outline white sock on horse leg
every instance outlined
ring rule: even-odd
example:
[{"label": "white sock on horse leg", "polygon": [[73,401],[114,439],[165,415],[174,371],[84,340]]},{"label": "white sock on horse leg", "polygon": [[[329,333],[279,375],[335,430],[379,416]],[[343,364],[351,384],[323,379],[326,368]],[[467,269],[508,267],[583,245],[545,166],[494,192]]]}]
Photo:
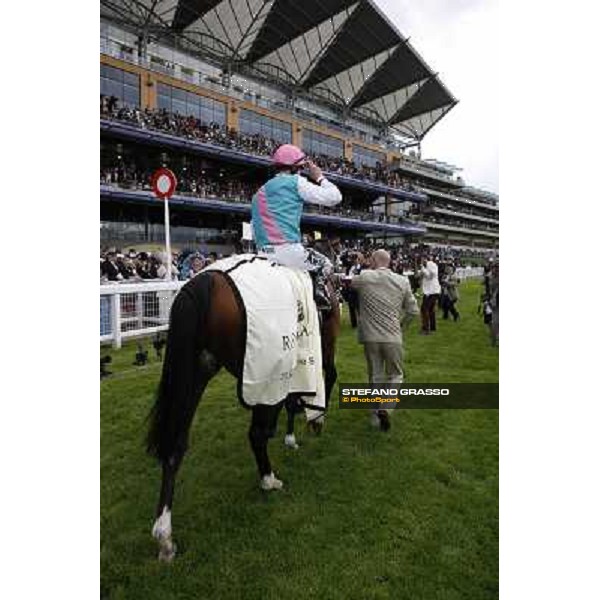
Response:
[{"label": "white sock on horse leg", "polygon": [[152,533],[153,537],[159,540],[168,539],[172,536],[171,511],[165,506],[162,513],[160,517],[156,519],[152,529]]},{"label": "white sock on horse leg", "polygon": [[159,544],[159,553],[158,555],[159,561],[170,562],[174,559],[176,552],[176,547],[172,540],[172,536],[171,513],[169,509],[165,506],[161,515],[155,522],[152,530],[152,534]]}]

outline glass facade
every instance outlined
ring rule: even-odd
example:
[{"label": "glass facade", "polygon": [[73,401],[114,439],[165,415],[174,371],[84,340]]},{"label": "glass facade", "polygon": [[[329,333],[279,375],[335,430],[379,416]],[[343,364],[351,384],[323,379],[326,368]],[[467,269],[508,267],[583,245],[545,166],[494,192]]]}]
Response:
[{"label": "glass facade", "polygon": [[271,138],[279,143],[291,143],[292,139],[292,124],[278,119],[271,118],[250,110],[242,109],[240,113],[239,122],[239,132],[248,135],[260,134],[268,138]]},{"label": "glass facade", "polygon": [[344,145],[342,140],[331,136],[326,135],[310,129],[303,129],[302,136],[302,148],[308,155],[323,155],[338,158],[343,157]]},{"label": "glass facade", "polygon": [[122,70],[105,64],[101,64],[101,95],[114,96],[119,100],[121,105],[133,106],[140,107],[140,80],[139,75]]},{"label": "glass facade", "polygon": [[205,123],[216,123],[222,126],[226,125],[226,107],[224,103],[211,98],[199,95],[179,88],[160,83],[158,85],[158,108],[165,109],[170,112],[182,115],[192,115]]},{"label": "glass facade", "polygon": [[[100,232],[100,244],[139,243],[164,243],[165,235],[163,224],[138,221],[101,221]],[[172,244],[199,244],[203,243],[224,244],[238,237],[237,230],[231,230],[206,227],[172,226],[170,231]]]},{"label": "glass facade", "polygon": [[365,165],[371,167],[376,167],[377,163],[384,164],[386,158],[384,153],[371,150],[362,146],[354,144],[353,149],[353,160],[356,165],[359,166]]}]

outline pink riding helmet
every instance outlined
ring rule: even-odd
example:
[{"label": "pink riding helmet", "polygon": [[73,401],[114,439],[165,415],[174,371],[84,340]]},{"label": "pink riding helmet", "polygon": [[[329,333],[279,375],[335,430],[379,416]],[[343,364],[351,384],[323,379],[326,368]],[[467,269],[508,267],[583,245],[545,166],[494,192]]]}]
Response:
[{"label": "pink riding helmet", "polygon": [[272,156],[272,159],[275,165],[284,166],[302,166],[306,159],[306,155],[301,149],[294,145],[290,144],[284,144],[279,147]]}]

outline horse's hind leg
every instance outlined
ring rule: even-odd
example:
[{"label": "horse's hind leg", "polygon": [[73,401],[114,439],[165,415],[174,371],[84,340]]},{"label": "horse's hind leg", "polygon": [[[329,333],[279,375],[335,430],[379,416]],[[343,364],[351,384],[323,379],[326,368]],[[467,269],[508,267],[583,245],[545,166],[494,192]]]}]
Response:
[{"label": "horse's hind leg", "polygon": [[167,459],[162,461],[162,480],[155,522],[152,529],[152,534],[159,544],[159,560],[169,562],[175,557],[176,547],[172,538],[172,527],[171,518],[176,476],[186,451],[189,431],[197,406],[206,387],[211,378],[218,372],[219,367],[211,356],[204,351],[200,358],[200,370],[194,393],[194,402],[186,407],[186,411],[183,417],[184,422],[181,429],[182,433],[171,456]]},{"label": "horse's hind leg", "polygon": [[268,441],[275,433],[277,418],[282,407],[282,403],[276,406],[257,405],[252,408],[252,418],[249,433],[249,439],[256,461],[261,481],[261,488],[265,490],[281,489],[283,486],[283,482],[276,478],[272,469],[267,450]]},{"label": "horse's hind leg", "polygon": [[152,529],[152,534],[159,544],[159,560],[169,562],[174,558],[176,551],[176,547],[172,539],[172,531],[171,514],[176,474],[182,459],[184,455],[180,454],[162,463],[162,480],[157,512],[157,517]]}]

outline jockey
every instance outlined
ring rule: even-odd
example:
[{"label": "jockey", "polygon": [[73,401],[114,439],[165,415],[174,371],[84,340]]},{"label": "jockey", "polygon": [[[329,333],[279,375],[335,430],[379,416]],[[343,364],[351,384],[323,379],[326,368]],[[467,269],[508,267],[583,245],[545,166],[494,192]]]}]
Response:
[{"label": "jockey", "polygon": [[[301,242],[300,224],[304,202],[330,207],[341,203],[342,196],[338,188],[324,177],[320,168],[310,161],[302,150],[292,144],[284,144],[277,149],[272,157],[277,173],[257,191],[252,200],[252,223],[254,238],[259,254],[288,267],[309,271],[315,284],[315,299],[319,308],[331,308],[323,283],[325,278],[334,268],[328,258],[313,249],[305,249]],[[311,181],[298,173],[303,167],[307,167]]]}]

